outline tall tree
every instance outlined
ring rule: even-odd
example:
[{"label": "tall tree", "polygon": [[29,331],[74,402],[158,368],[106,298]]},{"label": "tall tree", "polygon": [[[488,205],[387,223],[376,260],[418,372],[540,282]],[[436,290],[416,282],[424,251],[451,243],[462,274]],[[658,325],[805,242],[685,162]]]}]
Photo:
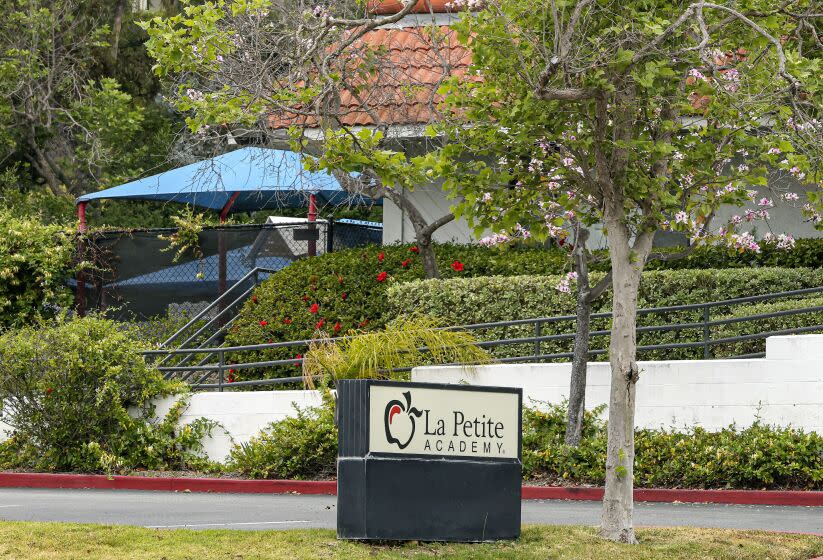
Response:
[{"label": "tall tree", "polygon": [[[601,528],[603,537],[635,543],[632,515],[635,388],[641,373],[636,362],[636,325],[638,288],[646,261],[654,257],[653,239],[658,229],[683,232],[694,245],[721,242],[736,250],[760,250],[751,228],[769,218],[769,209],[781,201],[798,208],[805,218],[819,224],[821,127],[820,44],[814,24],[820,16],[819,4],[806,0],[775,2],[763,0],[704,2],[637,0],[619,3],[582,0],[538,2],[533,0],[485,1],[483,11],[461,20],[461,38],[473,53],[472,80],[453,79],[443,90],[454,120],[440,130],[447,144],[431,158],[432,170],[448,178],[446,186],[462,199],[455,213],[468,216],[478,230],[491,229],[499,233],[487,243],[516,236],[574,240],[574,223],[587,227],[600,223],[607,238],[613,285],[613,315],[609,353],[612,374],[609,407],[606,483]],[[712,223],[720,205],[740,206],[741,212],[725,223]],[[789,235],[767,235],[782,247],[794,243]],[[795,190],[802,182],[812,185],[806,201]]]},{"label": "tall tree", "polygon": [[[189,117],[190,128],[204,137],[219,135],[243,135],[271,145],[285,145],[319,158],[308,163],[332,171],[349,193],[388,199],[404,211],[412,226],[428,277],[439,277],[432,241],[433,232],[454,219],[453,213],[430,217],[408,192],[433,178],[423,175],[422,156],[403,156],[409,143],[394,132],[392,119],[384,117],[387,105],[430,110],[434,120],[437,84],[420,82],[409,69],[423,64],[433,66],[429,73],[447,77],[454,62],[443,50],[437,26],[417,29],[417,47],[431,45],[433,54],[420,58],[420,48],[409,48],[403,53],[367,39],[378,27],[394,24],[411,13],[419,0],[403,0],[397,13],[377,15],[360,3],[348,1],[310,3],[303,0],[234,0],[225,2],[185,3],[182,13],[169,17],[156,17],[146,25],[150,37],[148,48],[158,62],[157,72],[171,82],[169,98]],[[427,123],[415,117],[409,120],[421,132]],[[354,179],[350,171],[360,172]]]},{"label": "tall tree", "polygon": [[3,166],[22,161],[27,163],[36,181],[43,182],[55,196],[74,196],[120,179],[132,177],[140,172],[152,139],[145,134],[148,127],[163,134],[164,125],[154,115],[147,122],[145,104],[124,91],[111,77],[123,48],[119,39],[130,4],[121,2],[69,0],[1,0],[4,17],[0,25],[0,121],[3,126],[0,136],[0,161]]}]

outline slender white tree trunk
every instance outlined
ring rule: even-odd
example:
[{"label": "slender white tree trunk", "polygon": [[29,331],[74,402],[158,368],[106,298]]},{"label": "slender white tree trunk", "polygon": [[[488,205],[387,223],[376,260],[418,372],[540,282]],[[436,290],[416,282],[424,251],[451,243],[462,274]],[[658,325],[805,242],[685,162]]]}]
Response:
[{"label": "slender white tree trunk", "polygon": [[651,247],[651,235],[641,235],[633,248],[629,242],[629,232],[619,218],[606,220],[613,277],[613,317],[609,355],[611,367],[611,384],[609,404],[605,491],[601,523],[601,535],[606,538],[625,543],[636,543],[633,522],[633,493],[634,427],[636,383],[639,378],[639,371],[636,362],[636,322],[638,290],[644,261]]}]

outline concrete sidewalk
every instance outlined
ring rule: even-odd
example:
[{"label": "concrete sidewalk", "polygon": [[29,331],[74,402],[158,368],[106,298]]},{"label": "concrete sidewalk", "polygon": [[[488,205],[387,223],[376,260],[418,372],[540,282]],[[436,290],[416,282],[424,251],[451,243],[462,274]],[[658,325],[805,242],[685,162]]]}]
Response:
[{"label": "concrete sidewalk", "polygon": [[[184,493],[135,491],[10,489],[0,489],[0,520],[45,521],[136,525],[157,528],[225,529],[258,530],[308,528],[335,528],[336,498],[331,496]],[[693,526],[814,533],[823,534],[823,507],[752,506],[742,505],[637,503],[635,507],[635,521],[638,526]],[[524,524],[575,525],[598,525],[601,505],[597,502],[539,500],[522,501],[522,520]]]}]

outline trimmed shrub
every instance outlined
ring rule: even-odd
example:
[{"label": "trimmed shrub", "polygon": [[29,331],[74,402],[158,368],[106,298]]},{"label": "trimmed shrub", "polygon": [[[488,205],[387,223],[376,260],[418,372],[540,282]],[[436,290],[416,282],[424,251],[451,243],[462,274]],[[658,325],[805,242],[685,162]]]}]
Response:
[{"label": "trimmed shrub", "polygon": [[[373,246],[342,251],[299,261],[272,275],[259,286],[240,311],[226,338],[227,345],[245,345],[281,341],[310,339],[319,328],[332,336],[342,335],[351,330],[380,330],[394,316],[386,313],[386,291],[391,286],[425,277],[415,246],[392,246]],[[439,245],[436,250],[442,275],[446,278],[537,272],[552,268],[560,269],[566,258],[561,252],[526,248],[492,249],[475,246]],[[257,361],[295,358],[305,352],[297,347],[230,355],[233,361]],[[232,374],[234,380],[296,376],[300,371],[293,367],[278,367],[263,371],[241,370]]]},{"label": "trimmed shrub", "polygon": [[227,468],[244,474],[252,478],[321,479],[326,479],[335,476],[338,445],[337,429],[334,423],[334,403],[330,393],[325,393],[324,404],[319,407],[300,408],[295,406],[297,416],[275,422],[247,443],[235,445],[231,451]]},{"label": "trimmed shrub", "polygon": [[[686,433],[644,429],[635,431],[635,486],[640,487],[739,488],[782,488],[823,489],[823,436],[792,428],[779,428],[756,423],[745,429],[730,426],[713,433],[698,427]],[[602,485],[605,480],[606,424],[589,413],[584,424],[584,437],[578,449],[567,446],[563,442],[566,414],[565,406],[560,405],[546,405],[543,409],[523,409],[523,454],[524,478],[543,479],[553,483]]]},{"label": "trimmed shrub", "polygon": [[112,321],[93,316],[6,332],[0,336],[0,401],[5,422],[14,429],[14,434],[0,460],[10,462],[8,448],[13,448],[17,460],[11,461],[16,468],[52,471],[117,472],[140,468],[156,470],[185,468],[192,465],[203,466],[201,439],[210,432],[214,424],[202,419],[180,428],[178,422],[187,404],[185,399],[177,403],[163,420],[155,420],[152,399],[185,391],[185,386],[164,380],[157,371],[146,364],[132,336]]},{"label": "trimmed shrub", "polygon": [[74,254],[74,242],[71,236],[66,234],[56,225],[43,225],[37,219],[12,215],[8,210],[0,209],[0,328],[23,324],[40,315],[51,317],[60,309],[71,305],[71,294],[65,282]]},{"label": "trimmed shrub", "polygon": [[[774,488],[823,489],[823,436],[791,428],[778,428],[756,423],[744,430],[731,426],[713,433],[697,427],[686,434],[663,430],[640,429],[635,432],[636,461],[635,474],[637,487],[737,488]],[[337,448],[337,431],[333,421],[333,402],[328,397],[320,408],[298,409],[298,416],[276,422],[248,443],[234,447],[228,468],[254,478],[322,479],[334,477]],[[605,407],[585,412],[582,443],[576,448],[564,445],[566,406],[535,403],[536,407],[523,407],[523,474],[525,480],[543,481],[555,484],[604,484],[607,436],[606,424],[600,417]]]},{"label": "trimmed shrub", "polygon": [[[496,277],[417,281],[391,287],[388,292],[387,315],[392,316],[417,312],[428,314],[452,325],[501,321],[550,316],[575,315],[574,295],[561,293],[555,289],[560,276],[523,276],[508,278]],[[724,270],[682,270],[650,271],[644,274],[639,295],[639,307],[661,307],[735,298],[823,285],[823,269],[799,269],[751,268]],[[702,337],[702,326],[675,331],[638,333],[638,345],[651,345],[700,341]],[[638,317],[639,326],[700,322],[703,318],[701,310],[644,314]],[[698,359],[703,357],[703,348],[676,348],[665,350],[639,351],[640,359]],[[534,336],[534,326],[524,325],[475,331],[481,340]],[[495,347],[492,351],[496,357],[530,355],[535,345],[528,343]],[[542,324],[541,335],[574,333],[574,320]],[[542,354],[571,352],[572,340],[541,342]],[[720,318],[731,313],[754,314],[751,304],[733,308],[713,307],[711,318]],[[611,310],[611,293],[607,292],[593,306],[594,313]],[[593,336],[592,349],[608,348],[608,334]],[[592,331],[608,331],[610,324],[608,319],[592,319]],[[800,315],[795,317],[798,325],[818,324],[808,315]],[[714,327],[711,338],[720,338],[729,328]],[[764,348],[765,341],[752,341],[748,348]],[[606,359],[605,354],[600,354],[598,359]]]},{"label": "trimmed shrub", "polygon": [[[743,306],[731,313],[714,319],[728,319],[786,311],[823,306],[823,297],[812,297],[785,301],[760,303]],[[823,326],[823,311],[814,311],[782,316],[757,319],[757,332],[766,332],[805,327]],[[722,344],[713,346],[713,356],[717,358],[736,356],[765,351],[765,339],[752,340]],[[712,331],[713,338],[726,338],[753,334],[751,323],[743,321],[716,326]],[[807,331],[811,333],[823,333],[823,328]]]}]

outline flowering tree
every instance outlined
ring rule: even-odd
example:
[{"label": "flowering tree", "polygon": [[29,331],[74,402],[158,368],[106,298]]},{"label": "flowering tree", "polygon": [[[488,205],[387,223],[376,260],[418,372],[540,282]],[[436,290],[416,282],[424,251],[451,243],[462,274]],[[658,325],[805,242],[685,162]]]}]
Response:
[{"label": "flowering tree", "polygon": [[[656,256],[652,242],[658,230],[678,231],[689,237],[693,246],[718,242],[740,251],[758,251],[760,242],[748,226],[768,220],[770,209],[779,202],[798,207],[799,217],[818,223],[821,140],[820,43],[813,21],[821,16],[810,1],[683,2],[666,0],[607,3],[588,1],[487,0],[479,13],[464,18],[457,28],[474,55],[471,79],[454,79],[442,88],[453,119],[432,133],[445,137],[445,147],[430,158],[432,169],[447,178],[446,186],[461,198],[455,214],[467,216],[478,231],[490,229],[498,233],[483,242],[491,244],[518,237],[574,243],[581,258],[587,230],[600,223],[608,243],[614,298],[609,356],[612,372],[609,412],[606,484],[601,531],[606,538],[635,542],[632,516],[635,386],[641,374],[636,363],[636,320],[638,287],[645,263]],[[781,231],[767,235],[764,241],[790,246],[794,239]],[[742,208],[731,218],[718,223],[714,218],[725,204]],[[805,201],[796,191],[802,181],[813,186]]]},{"label": "flowering tree", "polygon": [[[229,0],[198,3],[184,1],[182,13],[167,18],[157,17],[144,25],[149,33],[148,50],[158,60],[157,73],[171,81],[170,101],[186,115],[191,130],[203,138],[230,135],[287,147],[318,157],[305,160],[311,167],[332,172],[347,192],[388,199],[404,211],[413,228],[427,276],[440,276],[431,243],[435,231],[455,218],[451,212],[430,219],[407,193],[428,180],[419,157],[406,156],[405,149],[412,138],[399,136],[391,127],[399,120],[422,130],[421,115],[433,114],[437,88],[428,83],[417,83],[407,67],[421,62],[397,60],[398,56],[418,57],[415,50],[388,55],[386,45],[370,43],[366,36],[380,26],[395,24],[415,9],[418,0],[403,0],[398,11],[380,16],[367,7],[383,2],[336,1],[319,4],[302,0]],[[448,76],[452,61],[445,57],[442,61],[425,60],[435,74]],[[417,33],[421,45],[431,45],[437,38],[424,28]],[[386,107],[392,107],[393,120],[384,117]],[[405,108],[414,115],[396,114]]]}]

